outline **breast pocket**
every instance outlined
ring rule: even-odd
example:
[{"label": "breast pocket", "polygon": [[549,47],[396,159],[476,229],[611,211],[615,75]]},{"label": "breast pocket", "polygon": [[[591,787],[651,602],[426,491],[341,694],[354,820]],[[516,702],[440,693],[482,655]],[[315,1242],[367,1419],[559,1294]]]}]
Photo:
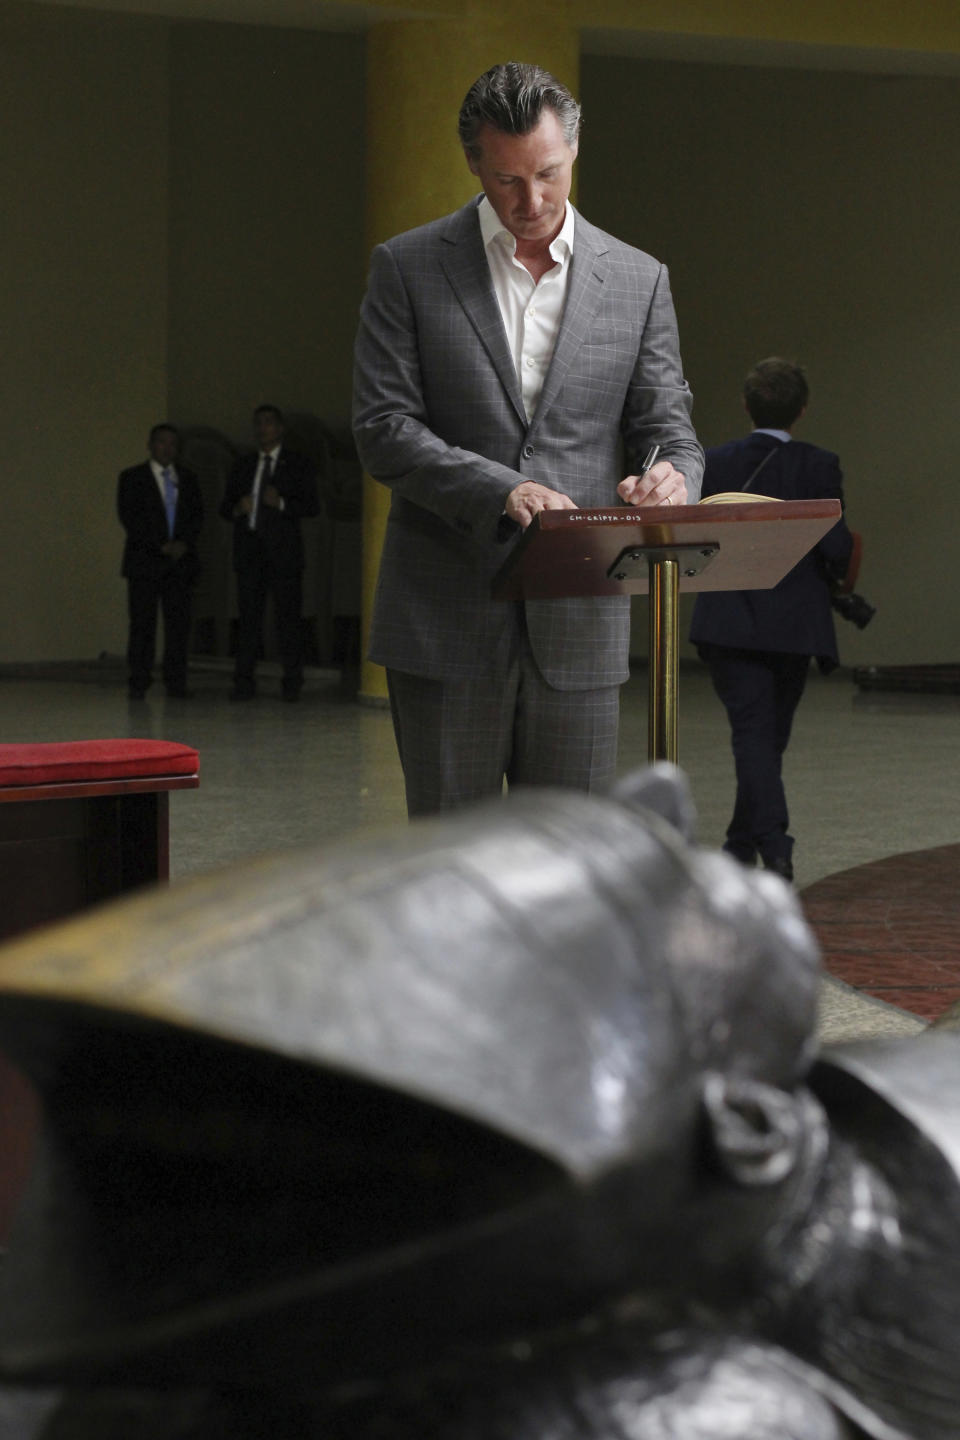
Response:
[{"label": "breast pocket", "polygon": [[595,323],[581,345],[570,367],[564,386],[572,395],[584,395],[591,404],[600,394],[609,395],[616,403],[625,393],[636,364],[638,343],[636,332],[622,325]]}]

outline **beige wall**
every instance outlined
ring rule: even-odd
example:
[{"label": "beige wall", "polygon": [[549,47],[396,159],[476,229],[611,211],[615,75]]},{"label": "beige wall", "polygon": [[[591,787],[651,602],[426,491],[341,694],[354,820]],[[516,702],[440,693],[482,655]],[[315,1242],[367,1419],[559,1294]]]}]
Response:
[{"label": "beige wall", "polygon": [[[210,425],[238,443],[249,442],[252,407],[266,401],[346,427],[349,422],[352,338],[365,277],[363,132],[364,48],[363,37],[240,25],[180,24],[171,35],[171,210],[169,288],[169,413],[181,425]],[[209,619],[221,654],[228,648],[228,617],[235,613],[231,529],[216,515],[223,479],[201,472],[207,514],[201,545],[204,567],[194,604],[203,640],[210,643]],[[331,637],[327,579],[333,536],[323,519],[305,524],[304,609],[315,618],[318,655],[328,660]],[[272,626],[267,626],[266,641],[272,653]]]},{"label": "beige wall", "polygon": [[[1,355],[8,423],[0,469],[7,508],[0,543],[6,602],[0,609],[0,662],[84,657],[124,647],[125,622],[113,496],[117,470],[141,457],[147,425],[165,413],[184,423],[204,422],[242,439],[252,403],[264,397],[338,421],[348,414],[351,341],[363,278],[363,38],[235,25],[185,24],[9,2],[0,7],[0,75],[8,120],[0,131],[6,202],[0,234]],[[739,381],[751,361],[775,350],[795,354],[808,365],[814,394],[805,435],[840,452],[847,475],[850,519],[865,534],[867,554],[860,588],[881,610],[868,631],[841,630],[846,663],[957,660],[955,609],[948,599],[955,515],[957,273],[960,81],[681,64],[585,55],[581,64],[585,120],[579,199],[587,216],[667,260],[672,270],[698,426],[708,444],[740,431]]]},{"label": "beige wall", "polygon": [[147,426],[164,406],[166,389],[167,51],[165,26],[149,21],[130,21],[8,4],[0,8],[0,84],[4,115],[0,138],[4,217],[0,229],[0,361],[6,422],[0,467],[4,505],[0,552],[4,599],[0,609],[0,661],[66,658],[121,646],[123,633],[119,533],[111,517],[118,461],[138,458]]},{"label": "beige wall", "polygon": [[177,26],[172,36],[171,115],[170,411],[182,423],[206,423],[246,440],[252,407],[264,400],[340,422],[349,418],[351,376],[349,355],[367,265],[362,243],[364,191],[362,135],[364,107],[364,43],[361,36],[211,24]]},{"label": "beige wall", "polygon": [[[696,398],[695,419],[704,444],[716,444],[749,428],[741,407],[740,384],[751,362],[773,352],[797,357],[809,368],[811,407],[797,435],[838,451],[845,474],[849,521],[864,534],[865,558],[858,587],[879,609],[866,632],[839,621],[842,660],[848,664],[938,662],[960,660],[956,606],[945,584],[952,573],[958,521],[956,458],[960,443],[960,406],[957,401],[960,291],[955,242],[960,230],[960,81],[583,58],[584,131],[580,196],[589,218],[668,261],[677,302],[686,369]],[[645,646],[645,623],[634,631],[641,654]]]},{"label": "beige wall", "polygon": [[229,25],[182,24],[12,3],[0,6],[0,73],[6,122],[0,129],[0,166],[8,179],[0,237],[0,360],[9,425],[0,464],[6,507],[0,542],[5,602],[0,608],[0,662],[79,658],[125,648],[125,590],[118,571],[123,537],[113,511],[117,471],[143,457],[148,426],[159,418],[212,425],[241,440],[248,435],[250,409],[262,398],[342,423],[349,414],[350,350],[364,274],[362,195],[363,40],[359,37]]}]

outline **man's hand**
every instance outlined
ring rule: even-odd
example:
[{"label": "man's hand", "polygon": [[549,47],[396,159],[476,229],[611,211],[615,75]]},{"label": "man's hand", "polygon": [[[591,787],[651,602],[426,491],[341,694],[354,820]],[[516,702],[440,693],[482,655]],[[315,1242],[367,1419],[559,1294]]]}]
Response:
[{"label": "man's hand", "polygon": [[234,507],[234,516],[238,518],[245,515],[248,516],[252,513],[252,495],[246,494],[239,499]]},{"label": "man's hand", "polygon": [[261,498],[263,503],[273,508],[281,508],[282,504],[282,499],[278,490],[274,485],[270,484],[264,487]]},{"label": "man's hand", "polygon": [[655,464],[642,476],[632,475],[625,478],[618,486],[618,493],[625,502],[634,506],[683,505],[687,504],[687,494],[685,476],[675,468],[670,461],[662,460]]},{"label": "man's hand", "polygon": [[181,559],[186,552],[187,546],[185,542],[181,540],[168,540],[161,548],[161,553],[175,561]]},{"label": "man's hand", "polygon": [[528,527],[536,514],[543,510],[552,509],[574,509],[578,508],[569,496],[532,481],[523,481],[508,494],[505,504],[505,511],[509,518],[524,529]]}]

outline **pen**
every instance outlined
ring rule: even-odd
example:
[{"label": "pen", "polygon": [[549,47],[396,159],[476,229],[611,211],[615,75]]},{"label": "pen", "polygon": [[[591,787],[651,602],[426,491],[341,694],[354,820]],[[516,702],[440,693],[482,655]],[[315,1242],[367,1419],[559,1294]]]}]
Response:
[{"label": "pen", "polygon": [[648,452],[641,468],[639,478],[643,478],[648,472],[656,461],[661,448],[659,444],[654,444]]}]

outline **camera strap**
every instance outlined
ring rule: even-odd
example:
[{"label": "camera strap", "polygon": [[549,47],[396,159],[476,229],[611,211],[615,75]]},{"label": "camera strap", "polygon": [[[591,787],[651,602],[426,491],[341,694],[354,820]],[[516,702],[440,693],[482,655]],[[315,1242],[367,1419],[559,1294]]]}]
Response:
[{"label": "camera strap", "polygon": [[775,441],[774,445],[770,448],[750,475],[747,480],[740,488],[742,493],[748,491],[756,478],[760,472],[777,451],[782,447],[779,441]]}]

